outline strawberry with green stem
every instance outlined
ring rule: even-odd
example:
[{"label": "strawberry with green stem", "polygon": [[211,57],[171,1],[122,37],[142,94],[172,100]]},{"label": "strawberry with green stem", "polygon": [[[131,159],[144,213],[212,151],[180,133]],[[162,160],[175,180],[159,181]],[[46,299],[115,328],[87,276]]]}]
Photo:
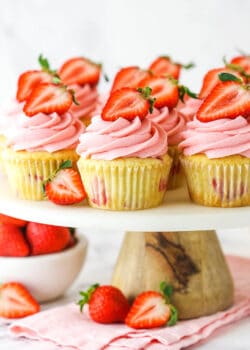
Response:
[{"label": "strawberry with green stem", "polygon": [[207,122],[224,118],[228,118],[233,119],[240,115],[244,116],[248,116],[250,113],[250,84],[244,84],[241,78],[239,78],[235,75],[227,73],[222,73],[218,75],[221,83],[217,84],[216,86],[204,101],[200,107],[197,113],[197,119],[203,122]]},{"label": "strawberry with green stem", "polygon": [[39,63],[41,67],[41,70],[35,70],[27,71],[20,75],[19,79],[18,80],[18,88],[17,90],[16,99],[20,102],[26,101],[29,97],[34,89],[39,85],[42,83],[52,83],[54,78],[58,76],[56,71],[51,69],[48,61],[43,55],[39,55],[38,60]]},{"label": "strawberry with green stem", "polygon": [[166,106],[170,109],[174,108],[177,104],[180,97],[183,102],[185,94],[193,98],[197,98],[196,94],[192,92],[186,87],[183,85],[178,85],[178,81],[171,77],[167,77],[153,76],[146,79],[141,82],[141,87],[149,86],[152,90],[151,95],[155,100],[154,107],[161,108]]},{"label": "strawberry with green stem", "polygon": [[133,303],[127,316],[125,322],[129,327],[137,329],[155,328],[168,325],[169,326],[175,325],[178,319],[178,313],[175,307],[171,304],[170,299],[173,292],[173,288],[168,284],[166,282],[162,282],[160,285],[161,292],[153,291],[146,291],[138,295]]},{"label": "strawberry with green stem", "polygon": [[143,120],[149,112],[152,112],[155,99],[151,97],[151,88],[146,87],[144,88],[133,89],[131,88],[122,88],[113,92],[110,96],[103,109],[101,116],[103,120],[108,121],[112,121],[116,120],[120,117],[124,118],[128,120],[133,120],[136,116]]},{"label": "strawberry with green stem", "polygon": [[88,303],[89,309],[89,314],[92,320],[96,322],[105,324],[114,323],[124,322],[129,310],[129,304],[126,298],[120,290],[114,286],[108,285],[99,286],[99,284],[95,284],[89,288],[86,292],[80,292],[81,298],[78,302],[78,305],[80,305],[80,311],[83,311],[84,305]]},{"label": "strawberry with green stem", "polygon": [[86,198],[86,194],[82,183],[81,178],[78,172],[72,168],[72,161],[64,161],[60,166],[55,173],[50,176],[43,184],[43,190],[48,199],[56,204],[65,205],[75,204],[82,202]]}]

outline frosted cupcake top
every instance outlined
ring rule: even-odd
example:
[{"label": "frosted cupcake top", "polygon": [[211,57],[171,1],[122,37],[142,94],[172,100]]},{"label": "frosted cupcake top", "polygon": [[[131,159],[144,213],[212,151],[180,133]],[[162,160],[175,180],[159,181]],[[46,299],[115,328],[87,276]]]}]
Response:
[{"label": "frosted cupcake top", "polygon": [[187,130],[183,132],[184,141],[179,146],[183,151],[184,155],[190,156],[196,154],[204,154],[209,158],[219,158],[234,155],[241,155],[250,158],[250,120],[238,115],[238,117],[234,119],[226,118],[208,122],[201,122],[195,119],[187,124]]},{"label": "frosted cupcake top", "polygon": [[69,110],[73,115],[77,118],[92,116],[97,106],[98,100],[98,94],[97,89],[96,87],[92,87],[88,84],[83,85],[85,86],[81,86],[79,85],[75,84],[70,86],[70,88],[74,90],[76,99],[78,101],[79,105],[73,104]]},{"label": "frosted cupcake top", "polygon": [[166,154],[168,149],[167,134],[162,127],[146,118],[147,119],[142,120],[138,117],[130,121],[123,118],[119,118],[114,121],[104,121],[100,116],[96,116],[92,119],[92,123],[87,127],[85,132],[80,137],[80,141],[76,150],[79,155],[84,158],[90,158],[98,160],[111,160],[119,158],[137,157],[140,158],[155,158],[160,157]]},{"label": "frosted cupcake top", "polygon": [[31,118],[27,117],[22,111],[22,103],[20,106],[10,112],[5,118],[6,124],[9,117],[11,128],[4,128],[3,133],[7,139],[7,145],[12,147],[16,151],[26,150],[27,151],[42,151],[53,152],[65,149],[72,149],[77,145],[79,136],[84,131],[84,125],[76,118],[72,114],[68,112],[61,115],[54,113],[49,114],[39,113]]},{"label": "frosted cupcake top", "polygon": [[172,145],[176,145],[183,140],[183,138],[181,132],[185,130],[185,126],[186,124],[185,120],[182,116],[182,115],[178,113],[176,109],[169,111],[168,107],[164,107],[161,109],[154,109],[153,113],[147,115],[147,119],[148,119],[161,126],[166,132],[168,136],[168,144],[172,146]]},{"label": "frosted cupcake top", "polygon": [[176,105],[176,109],[179,113],[185,120],[187,122],[192,120],[196,114],[196,113],[203,102],[203,100],[194,98],[188,97],[186,101],[184,102],[183,103],[180,99],[177,106]]}]

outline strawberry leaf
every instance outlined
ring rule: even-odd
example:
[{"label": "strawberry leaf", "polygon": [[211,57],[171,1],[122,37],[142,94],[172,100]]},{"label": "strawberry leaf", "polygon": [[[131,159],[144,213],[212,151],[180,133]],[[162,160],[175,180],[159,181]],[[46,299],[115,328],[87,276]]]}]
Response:
[{"label": "strawberry leaf", "polygon": [[173,326],[177,323],[178,319],[178,312],[176,308],[171,304],[169,304],[170,310],[170,318],[167,324],[169,326]]},{"label": "strawberry leaf", "polygon": [[45,58],[41,53],[38,58],[39,63],[42,69],[42,70],[46,71],[50,71],[50,65],[47,58]]},{"label": "strawberry leaf", "polygon": [[82,298],[76,304],[80,306],[80,310],[82,313],[84,305],[89,303],[91,297],[93,293],[99,286],[99,284],[95,284],[88,288],[86,292],[80,291],[79,293]]},{"label": "strawberry leaf", "polygon": [[182,68],[187,70],[195,67],[195,63],[191,62],[187,64],[181,64]]},{"label": "strawberry leaf", "polygon": [[181,86],[178,86],[179,92],[179,97],[182,102],[184,102],[184,98],[185,94],[186,94],[191,97],[196,99],[198,98],[197,94],[193,92],[187,87],[183,85],[179,85]]},{"label": "strawberry leaf", "polygon": [[72,95],[73,103],[79,106],[80,104],[76,98],[75,93],[75,91],[71,89],[69,90],[68,90],[71,94]]},{"label": "strawberry leaf", "polygon": [[173,293],[173,289],[172,285],[171,285],[168,283],[164,281],[163,280],[160,284],[160,289],[164,296],[167,302],[168,301],[169,303],[169,300]]},{"label": "strawberry leaf", "polygon": [[62,163],[61,164],[58,170],[58,171],[62,169],[71,168],[72,166],[72,161],[70,160],[68,160]]},{"label": "strawberry leaf", "polygon": [[235,76],[235,75],[228,73],[222,72],[224,73],[221,73],[218,75],[219,79],[223,82],[232,81],[240,83],[242,83],[242,80]]}]

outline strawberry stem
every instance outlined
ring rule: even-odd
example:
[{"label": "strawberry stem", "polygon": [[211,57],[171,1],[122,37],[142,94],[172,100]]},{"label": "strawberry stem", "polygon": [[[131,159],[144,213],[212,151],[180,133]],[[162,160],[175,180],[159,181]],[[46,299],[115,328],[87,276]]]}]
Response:
[{"label": "strawberry stem", "polygon": [[191,97],[196,99],[198,98],[197,94],[193,92],[187,87],[183,85],[179,85],[181,86],[178,86],[179,93],[179,97],[182,102],[184,102],[184,98],[185,94],[186,94]]},{"label": "strawberry stem", "polygon": [[176,308],[171,304],[169,304],[170,310],[170,318],[167,324],[168,326],[172,326],[176,324],[178,320],[178,312]]},{"label": "strawberry stem", "polygon": [[75,93],[76,92],[72,89],[69,89],[71,90],[68,90],[71,94],[72,95],[73,103],[79,106],[80,104],[76,98]]},{"label": "strawberry stem", "polygon": [[38,58],[38,61],[41,67],[42,71],[44,71],[59,79],[60,79],[58,75],[56,70],[52,70],[50,67],[50,65],[48,60],[49,59],[45,58],[41,53]]},{"label": "strawberry stem", "polygon": [[224,73],[221,73],[218,75],[219,79],[223,82],[232,81],[240,83],[242,83],[242,80],[234,75],[233,74],[222,72]]},{"label": "strawberry stem", "polygon": [[148,100],[150,106],[149,107],[149,112],[151,113],[153,112],[153,108],[156,98],[153,98],[150,96],[152,92],[152,89],[151,88],[147,86],[148,87],[142,88],[138,88],[137,91],[140,92],[143,97],[147,100]]},{"label": "strawberry stem", "polygon": [[84,305],[89,303],[91,297],[93,293],[99,286],[99,284],[95,284],[88,288],[86,292],[82,291],[79,292],[82,298],[76,304],[80,306],[80,310],[82,313]]},{"label": "strawberry stem", "polygon": [[193,62],[191,62],[187,64],[181,64],[182,68],[188,70],[195,67],[195,63]]}]

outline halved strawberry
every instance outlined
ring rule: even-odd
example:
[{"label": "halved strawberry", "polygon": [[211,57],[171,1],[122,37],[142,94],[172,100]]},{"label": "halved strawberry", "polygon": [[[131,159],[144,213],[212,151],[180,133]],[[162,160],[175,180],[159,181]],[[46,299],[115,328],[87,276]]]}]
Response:
[{"label": "halved strawberry", "polygon": [[137,329],[149,328],[153,328],[162,326],[166,325],[170,318],[171,313],[169,305],[165,301],[161,293],[154,291],[147,291],[140,294],[135,300],[124,322],[130,327]]},{"label": "halved strawberry", "polygon": [[144,119],[149,112],[152,111],[154,101],[151,97],[150,99],[151,89],[147,87],[144,89],[140,89],[136,90],[131,88],[124,88],[117,90],[111,94],[109,98],[104,107],[101,115],[103,120],[110,121],[116,120],[120,117],[131,120],[138,116],[140,119]]},{"label": "halved strawberry", "polygon": [[160,108],[166,106],[171,109],[177,105],[179,97],[179,93],[178,88],[177,81],[171,78],[161,77],[152,76],[144,80],[140,83],[140,86],[143,87],[149,86],[152,90],[151,94],[154,99],[155,97],[155,101],[154,105],[156,108]]},{"label": "halved strawberry", "polygon": [[137,66],[130,66],[128,67],[122,68],[116,75],[114,79],[113,85],[111,91],[112,92],[113,92],[122,88],[128,87],[129,88],[137,88],[140,86],[140,82],[153,74],[146,70],[143,70]]},{"label": "halved strawberry", "polygon": [[44,191],[47,196],[47,198],[56,204],[67,205],[72,204],[79,203],[85,199],[86,195],[79,173],[75,170],[71,168],[72,165],[70,161],[65,161],[67,162],[62,163],[57,172],[47,180],[44,184]]},{"label": "halved strawberry", "polygon": [[74,99],[72,90],[68,90],[65,86],[49,83],[44,83],[39,85],[34,89],[29,98],[26,102],[24,106],[23,110],[27,116],[33,116],[38,113],[42,112],[48,114],[55,112],[62,114],[68,110],[72,104]]},{"label": "halved strawberry", "polygon": [[194,66],[193,62],[186,65],[184,65],[180,63],[173,62],[169,56],[161,56],[157,58],[150,64],[149,69],[154,75],[161,76],[170,76],[174,78],[175,79],[179,79],[181,68],[188,69],[193,67]]},{"label": "halved strawberry", "polygon": [[233,58],[230,63],[241,67],[243,68],[246,74],[250,74],[250,56],[248,55],[241,55],[243,56],[238,56]]},{"label": "halved strawberry", "polygon": [[232,119],[240,115],[248,115],[250,112],[250,85],[245,85],[240,81],[242,80],[235,77],[233,79],[231,74],[223,73],[220,76],[224,82],[219,83],[212,91],[209,95],[204,101],[200,107],[197,113],[197,119],[203,122],[206,122],[224,118],[228,118]]},{"label": "halved strawberry", "polygon": [[48,61],[43,55],[39,55],[38,60],[39,63],[41,67],[41,70],[35,70],[27,71],[20,75],[18,82],[18,87],[17,91],[16,98],[19,102],[22,102],[28,99],[32,92],[39,84],[44,83],[48,83],[53,82],[54,77],[57,77],[56,71],[52,70]]},{"label": "halved strawberry", "polygon": [[7,318],[19,318],[27,316],[36,313],[40,310],[40,306],[37,302],[23,285],[19,283],[15,282],[8,282],[10,283],[5,283],[0,286],[0,316]]},{"label": "halved strawberry", "polygon": [[52,82],[53,78],[48,72],[41,71],[35,70],[31,70],[33,71],[27,71],[20,75],[18,82],[18,88],[16,96],[16,99],[20,102],[24,101],[28,99],[32,92],[39,84]]},{"label": "halved strawberry", "polygon": [[220,83],[219,74],[223,72],[228,73],[234,74],[235,75],[240,79],[243,81],[242,77],[239,72],[237,72],[234,70],[226,67],[223,67],[214,69],[208,71],[204,77],[202,87],[199,94],[199,99],[205,99],[210,93],[217,84]]},{"label": "halved strawberry", "polygon": [[81,57],[76,57],[70,59],[63,63],[61,67],[58,72],[59,75],[64,84],[69,85],[75,84],[82,85],[86,84],[95,85],[98,83],[100,77],[101,69],[101,65],[93,62],[87,58]]}]

